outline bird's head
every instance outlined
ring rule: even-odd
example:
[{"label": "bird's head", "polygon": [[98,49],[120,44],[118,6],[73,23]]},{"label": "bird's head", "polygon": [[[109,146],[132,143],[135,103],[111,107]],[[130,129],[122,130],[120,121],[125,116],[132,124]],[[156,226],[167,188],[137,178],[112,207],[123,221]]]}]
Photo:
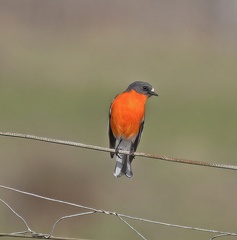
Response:
[{"label": "bird's head", "polygon": [[126,92],[128,92],[132,90],[136,91],[138,93],[143,94],[149,97],[154,96],[158,96],[158,94],[154,92],[154,89],[149,83],[140,81],[136,81],[132,83],[131,83],[126,90]]}]

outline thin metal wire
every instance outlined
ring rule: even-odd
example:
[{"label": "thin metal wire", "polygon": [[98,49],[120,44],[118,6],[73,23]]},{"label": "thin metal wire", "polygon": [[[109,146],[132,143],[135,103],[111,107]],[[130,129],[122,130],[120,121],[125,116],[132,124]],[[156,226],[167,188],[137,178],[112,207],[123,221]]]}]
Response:
[{"label": "thin metal wire", "polygon": [[[20,138],[28,139],[32,140],[45,142],[64,145],[83,148],[100,151],[109,152],[115,152],[115,149],[113,149],[102,147],[75,142],[61,140],[50,138],[42,137],[26,134],[17,133],[5,132],[0,132],[0,135],[3,136],[13,137]],[[168,157],[166,156],[149,154],[145,153],[140,153],[136,152],[132,154],[135,156],[145,157],[148,158],[157,159],[165,161],[180,163],[187,164],[202,166],[207,167],[218,168],[232,170],[237,170],[237,166],[233,165],[222,164],[216,163],[211,163],[199,161],[190,160],[179,158]],[[131,154],[129,151],[119,150],[118,153],[127,154]]]},{"label": "thin metal wire", "polygon": [[[30,235],[22,235],[21,233],[17,234],[13,233],[0,233],[0,238],[2,237],[6,237],[19,238],[40,239],[48,239],[48,236],[47,235],[43,235],[39,234],[34,236]],[[89,239],[73,238],[63,237],[59,237],[51,236],[50,239],[55,240],[87,240]]]},{"label": "thin metal wire", "polygon": [[77,204],[64,201],[51,198],[46,197],[32,193],[27,192],[23,191],[13,188],[2,185],[0,185],[0,188],[16,192],[22,194],[38,198],[43,199],[48,201],[60,203],[72,206],[81,208],[93,211],[97,211],[96,209]]},{"label": "thin metal wire", "polygon": [[56,226],[59,222],[65,219],[73,218],[74,217],[83,216],[96,213],[95,211],[89,211],[91,212],[87,212],[76,214],[64,216],[60,218],[55,222],[51,231],[48,237],[49,238],[51,237]]},{"label": "thin metal wire", "polygon": [[0,199],[0,201],[6,205],[18,218],[20,218],[25,225],[28,231],[26,231],[32,233],[33,232],[28,225],[24,218],[21,216],[14,210],[13,209],[9,204],[7,204],[4,200]]},{"label": "thin metal wire", "polygon": [[118,214],[118,216],[117,214],[118,218],[131,228],[134,232],[140,236],[143,240],[148,240],[140,233],[132,226]]},{"label": "thin metal wire", "polygon": [[[218,234],[210,239],[211,240],[219,237],[230,236],[237,236],[237,233],[233,233],[220,231],[217,230],[200,228],[173,224],[141,218],[131,216],[109,211],[95,209],[90,207],[85,206],[60,200],[50,198],[27,192],[1,185],[0,184],[0,188],[12,191],[26,195],[38,198],[45,200],[59,203],[88,210],[91,211],[82,213],[60,217],[54,224],[50,233],[51,234],[46,234],[36,233],[30,229],[26,221],[4,201],[0,199],[0,201],[6,205],[13,213],[23,221],[28,230],[28,231],[19,232],[13,233],[8,234],[0,233],[0,237],[4,236],[8,236],[13,237],[17,236],[29,238],[47,238],[65,240],[72,240],[72,238],[61,238],[53,237],[52,234],[57,224],[62,220],[74,217],[97,213],[102,213],[108,215],[112,215],[118,217],[119,220],[123,222],[141,238],[144,240],[148,240],[144,236],[135,229],[131,224],[127,222],[124,218],[150,223],[157,224],[169,227],[181,228],[182,229],[191,230],[214,233]],[[55,139],[25,134],[18,133],[4,132],[0,132],[0,135],[4,136],[21,138],[64,145],[84,148],[94,150],[109,152],[115,152],[115,150],[113,149],[90,145],[80,143]],[[159,155],[154,155],[145,153],[141,153],[135,152],[134,155],[144,157],[156,159],[173,162],[180,163],[196,165],[208,167],[219,168],[231,170],[237,170],[237,166],[233,165],[220,164],[216,163],[210,163],[198,161],[189,160],[177,158],[173,158]],[[119,153],[128,154],[132,154],[128,151],[119,150]]]},{"label": "thin metal wire", "polygon": [[229,237],[233,236],[231,237],[235,236],[236,238],[237,234],[219,234],[214,236],[209,240],[211,240],[216,239],[217,238],[231,236]]},{"label": "thin metal wire", "polygon": [[[23,191],[9,187],[1,185],[0,184],[0,188],[11,191],[30,196],[38,198],[49,201],[76,207],[82,208],[87,210],[91,210],[91,211],[83,213],[66,216],[60,218],[55,222],[51,231],[51,233],[53,232],[55,227],[58,223],[61,220],[73,217],[91,214],[96,213],[102,213],[108,215],[116,216],[122,221],[141,238],[145,240],[147,239],[142,235],[123,218],[125,218],[132,219],[130,220],[142,221],[148,223],[157,224],[169,227],[181,228],[181,229],[198,231],[205,232],[213,233],[218,234],[212,238],[212,239],[223,236],[237,236],[237,233],[221,231],[217,230],[200,228],[196,227],[185,226],[181,225],[173,224],[157,221],[131,216],[123,214],[110,211],[102,210],[100,210],[85,206],[72,203],[60,200],[50,198],[35,194]],[[28,228],[31,232],[32,238],[52,238],[54,237],[49,234],[44,234],[36,233],[32,231]],[[19,214],[17,214],[8,204],[6,204],[11,211],[16,214],[19,218]],[[57,238],[55,239],[68,240],[65,238]],[[3,236],[2,232],[1,234],[0,232],[0,237]],[[25,219],[24,222],[26,223]],[[28,224],[25,225],[28,226]]]},{"label": "thin metal wire", "polygon": [[235,233],[226,232],[217,230],[209,229],[200,228],[188,226],[181,225],[168,223],[157,221],[150,220],[142,218],[134,217],[128,216],[130,215],[118,214],[121,216],[125,218],[129,218],[129,219],[141,221],[149,223],[161,225],[169,227],[179,228],[188,230],[192,230],[204,232],[215,233],[227,235],[225,234],[233,235],[231,234],[235,235]]}]

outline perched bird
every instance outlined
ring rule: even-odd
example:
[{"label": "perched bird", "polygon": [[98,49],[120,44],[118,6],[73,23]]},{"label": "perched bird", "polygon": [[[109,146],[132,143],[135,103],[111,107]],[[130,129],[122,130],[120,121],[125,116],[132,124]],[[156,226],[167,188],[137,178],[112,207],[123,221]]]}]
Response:
[{"label": "perched bird", "polygon": [[[120,177],[125,174],[129,178],[133,176],[132,168],[131,167],[131,163],[134,158],[133,154],[136,150],[140,140],[143,129],[144,123],[145,107],[146,101],[149,97],[154,96],[159,96],[154,91],[154,89],[149,83],[138,81],[131,83],[125,91],[115,97],[110,106],[109,117],[108,129],[110,148],[116,149],[115,153],[110,153],[112,159],[116,153],[116,163],[114,174],[115,177]],[[130,151],[130,155],[117,153],[119,150],[123,150]]]}]

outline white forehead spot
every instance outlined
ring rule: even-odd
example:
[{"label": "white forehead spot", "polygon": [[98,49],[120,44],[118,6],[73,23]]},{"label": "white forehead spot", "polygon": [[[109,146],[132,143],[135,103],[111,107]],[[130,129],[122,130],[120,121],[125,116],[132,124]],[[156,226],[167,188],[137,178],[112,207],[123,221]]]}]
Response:
[{"label": "white forehead spot", "polygon": [[154,88],[153,89],[152,87],[151,92],[154,92]]}]

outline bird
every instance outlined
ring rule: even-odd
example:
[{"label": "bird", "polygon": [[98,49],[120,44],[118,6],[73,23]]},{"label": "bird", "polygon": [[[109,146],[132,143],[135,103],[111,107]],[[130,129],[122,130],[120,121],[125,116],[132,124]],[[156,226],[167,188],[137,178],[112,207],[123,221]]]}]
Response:
[{"label": "bird", "polygon": [[[130,179],[133,175],[131,163],[134,158],[133,154],[137,149],[143,131],[145,114],[145,107],[147,99],[152,96],[159,96],[155,92],[153,87],[149,83],[140,81],[135,81],[129,85],[125,91],[115,97],[110,105],[108,126],[109,144],[110,148],[115,149],[115,152],[109,152],[112,159],[116,154],[116,163],[113,175],[116,177],[120,177],[125,175]],[[119,150],[129,151],[130,155],[119,153]]]}]

